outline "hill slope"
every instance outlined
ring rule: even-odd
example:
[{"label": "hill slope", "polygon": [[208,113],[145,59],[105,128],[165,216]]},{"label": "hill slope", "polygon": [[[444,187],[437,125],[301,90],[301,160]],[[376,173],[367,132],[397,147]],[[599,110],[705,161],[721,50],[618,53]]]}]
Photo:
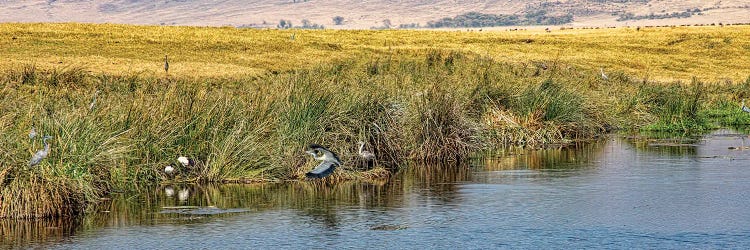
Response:
[{"label": "hill slope", "polygon": [[[213,1],[181,0],[154,1],[140,0],[104,0],[100,1],[86,0],[1,0],[0,5],[0,22],[77,22],[184,25],[276,27],[280,19],[290,20],[296,27],[306,19],[311,24],[323,25],[329,28],[349,28],[364,29],[383,26],[387,18],[393,27],[403,24],[418,24],[424,27],[428,22],[472,11],[495,14],[523,14],[543,10],[551,15],[572,14],[574,18],[573,26],[683,24],[723,22],[727,23],[750,22],[750,0],[734,0],[730,1],[710,0],[706,1],[694,0],[679,1],[675,0],[573,0],[553,1],[532,0],[528,1],[508,0],[465,1],[443,0],[396,1],[390,0],[368,1],[338,0],[282,0],[260,1],[225,0]],[[674,18],[653,20],[645,19],[615,21],[622,15],[642,16],[652,14],[661,15],[697,9],[704,11],[688,18]],[[344,17],[342,25],[334,25],[332,18],[338,16]]]}]

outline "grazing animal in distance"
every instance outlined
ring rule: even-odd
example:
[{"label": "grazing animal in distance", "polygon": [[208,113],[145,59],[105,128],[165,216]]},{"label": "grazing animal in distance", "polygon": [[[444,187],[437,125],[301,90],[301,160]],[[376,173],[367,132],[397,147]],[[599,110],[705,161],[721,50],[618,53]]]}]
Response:
[{"label": "grazing animal in distance", "polygon": [[316,144],[310,144],[305,152],[309,154],[316,160],[322,161],[319,165],[312,170],[306,173],[306,177],[311,178],[323,178],[332,174],[336,167],[340,166],[340,160],[337,155],[333,152],[320,145]]}]

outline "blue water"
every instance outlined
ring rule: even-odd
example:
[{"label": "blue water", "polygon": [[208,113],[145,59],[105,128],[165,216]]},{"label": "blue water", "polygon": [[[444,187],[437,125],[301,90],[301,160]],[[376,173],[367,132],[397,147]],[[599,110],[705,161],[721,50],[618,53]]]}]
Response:
[{"label": "blue water", "polygon": [[[41,229],[32,226],[27,236],[4,238],[6,244],[24,247],[105,249],[118,248],[169,249],[323,248],[472,249],[500,248],[521,249],[566,249],[589,248],[623,249],[642,248],[677,249],[750,249],[750,150],[731,150],[727,148],[745,143],[740,135],[720,131],[691,142],[693,146],[667,146],[618,138],[578,147],[532,151],[515,151],[500,157],[476,159],[467,165],[447,166],[414,166],[389,181],[370,183],[346,183],[324,185],[301,182],[271,184],[168,187],[175,190],[189,190],[189,198],[166,195],[166,186],[151,190],[144,195],[118,195],[68,231],[56,227]],[[193,205],[216,212],[174,213],[164,207]]]}]

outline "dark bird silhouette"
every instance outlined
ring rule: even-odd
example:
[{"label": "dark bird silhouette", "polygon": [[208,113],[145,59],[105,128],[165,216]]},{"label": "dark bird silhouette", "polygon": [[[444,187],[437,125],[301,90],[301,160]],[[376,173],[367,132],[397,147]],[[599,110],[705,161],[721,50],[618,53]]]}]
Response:
[{"label": "dark bird silhouette", "polygon": [[320,145],[316,144],[312,144],[307,147],[306,153],[310,154],[316,160],[322,161],[319,165],[309,172],[305,174],[307,178],[323,178],[332,174],[336,167],[340,166],[340,160],[337,155],[324,147]]},{"label": "dark bird silhouette", "polygon": [[164,64],[164,69],[166,74],[168,75],[169,66],[168,57],[169,56],[165,55]]}]

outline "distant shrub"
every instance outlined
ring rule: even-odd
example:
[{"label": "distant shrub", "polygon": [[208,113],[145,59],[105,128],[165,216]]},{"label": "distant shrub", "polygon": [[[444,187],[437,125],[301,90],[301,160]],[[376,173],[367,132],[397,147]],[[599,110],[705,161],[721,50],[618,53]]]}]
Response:
[{"label": "distant shrub", "polygon": [[418,23],[410,23],[408,24],[400,24],[399,27],[401,29],[419,28],[422,26]]},{"label": "distant shrub", "polygon": [[285,29],[292,28],[293,26],[291,21],[290,20],[286,20],[282,19],[279,21],[279,25],[278,23],[277,28],[281,29]]},{"label": "distant shrub", "polygon": [[508,26],[521,25],[558,25],[572,22],[573,16],[570,14],[559,16],[551,16],[544,10],[537,11],[528,13],[523,16],[517,15],[504,15],[488,14],[477,12],[470,12],[459,15],[453,18],[448,17],[433,21],[428,22],[427,26],[431,28],[477,27]]},{"label": "distant shrub", "polygon": [[307,19],[303,19],[302,22],[302,26],[298,26],[295,28],[308,29],[325,29],[325,27],[324,26],[319,24],[313,23]]},{"label": "distant shrub", "polygon": [[334,26],[335,25],[341,25],[343,24],[345,19],[343,18],[345,17],[340,16],[337,16],[333,17]]},{"label": "distant shrub", "polygon": [[661,14],[656,14],[652,13],[648,15],[636,15],[632,13],[624,13],[618,17],[617,21],[638,20],[648,19],[651,20],[658,19],[681,18],[688,18],[695,14],[701,14],[702,11],[697,8],[695,9],[688,9],[682,12],[676,12]]}]

